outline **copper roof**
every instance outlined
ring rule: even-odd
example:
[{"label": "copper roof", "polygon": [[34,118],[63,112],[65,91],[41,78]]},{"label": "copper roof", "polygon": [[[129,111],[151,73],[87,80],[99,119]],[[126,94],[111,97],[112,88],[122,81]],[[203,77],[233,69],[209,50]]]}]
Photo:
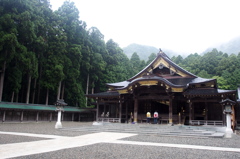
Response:
[{"label": "copper roof", "polygon": [[[27,110],[44,111],[50,111],[55,112],[56,110],[56,106],[52,105],[35,104],[18,103],[2,102],[0,102],[0,109],[12,109]],[[90,109],[80,109],[79,107],[65,106],[64,109],[65,112],[89,112],[92,110]]]},{"label": "copper roof", "polygon": [[229,94],[236,93],[236,90],[224,90],[212,88],[195,88],[193,89],[189,89],[187,90],[182,94],[187,95],[214,95]]},{"label": "copper roof", "polygon": [[[131,78],[125,81],[114,83],[107,83],[106,85],[109,87],[113,87],[117,90],[125,89],[126,88],[140,81],[148,80],[152,80],[165,83],[166,84],[172,87],[180,88],[188,88],[186,87],[190,84],[203,83],[214,81],[216,83],[216,79],[207,79],[199,77],[185,70],[173,62],[171,60],[164,52],[160,51],[160,52],[156,58],[147,66],[141,71],[137,74]],[[175,70],[176,70],[177,74],[181,72],[181,74],[184,74],[184,76],[159,75],[153,73],[152,71],[161,65],[163,63],[168,66],[164,66]]]},{"label": "copper roof", "polygon": [[119,97],[120,94],[116,91],[106,91],[108,92],[104,92],[92,94],[84,95],[87,97],[94,98],[96,97],[105,98],[103,97],[108,98]]},{"label": "copper roof", "polygon": [[185,73],[186,74],[190,77],[197,77],[197,76],[187,71],[176,64],[163,52],[160,49],[160,51],[155,59],[147,66],[141,71],[137,74],[131,78],[126,81],[131,81],[137,78],[143,74],[144,73],[153,68],[155,68],[158,63],[159,59],[161,59],[161,58],[165,60],[171,67],[173,67],[178,70]]},{"label": "copper roof", "polygon": [[182,78],[176,78],[168,79],[153,75],[149,75],[147,76],[143,76],[139,78],[135,79],[130,82],[131,81],[127,81],[116,83],[109,83],[108,86],[111,86],[116,88],[116,90],[124,89],[128,87],[129,86],[133,85],[138,82],[141,81],[148,80],[152,80],[162,82],[172,87],[179,87],[184,88],[188,86],[189,84],[202,83],[213,81],[215,81],[215,79],[206,79],[198,77],[196,78],[188,78],[190,77]]}]

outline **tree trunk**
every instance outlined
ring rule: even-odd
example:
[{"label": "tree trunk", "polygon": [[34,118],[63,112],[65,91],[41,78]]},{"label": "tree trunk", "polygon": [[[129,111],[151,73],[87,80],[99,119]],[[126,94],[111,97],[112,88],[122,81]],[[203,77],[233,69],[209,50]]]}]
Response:
[{"label": "tree trunk", "polygon": [[0,103],[2,100],[3,92],[4,80],[6,65],[6,61],[4,61],[2,68],[2,70],[0,78]]},{"label": "tree trunk", "polygon": [[21,97],[20,99],[19,99],[21,103],[25,103],[24,102],[25,99],[23,99],[25,96],[25,85],[22,85],[21,92],[20,98]]},{"label": "tree trunk", "polygon": [[18,102],[19,92],[16,94],[16,98],[15,102]]},{"label": "tree trunk", "polygon": [[[88,73],[87,80],[86,93],[86,95],[88,95],[88,91],[89,83],[89,75]],[[87,106],[87,102],[88,98],[86,96],[86,108]]]},{"label": "tree trunk", "polygon": [[31,86],[31,75],[29,75],[28,78],[28,84],[27,89],[26,100],[26,104],[29,104],[30,88]]},{"label": "tree trunk", "polygon": [[61,99],[60,98],[61,88],[61,82],[63,81],[59,81],[59,84],[57,96],[57,100]]},{"label": "tree trunk", "polygon": [[45,104],[48,105],[49,92],[49,89],[47,89],[46,95],[46,99]]},{"label": "tree trunk", "polygon": [[61,99],[64,99],[64,95],[65,87],[65,82],[63,82],[61,95]]},{"label": "tree trunk", "polygon": [[92,94],[94,94],[94,80],[92,83]]},{"label": "tree trunk", "polygon": [[13,90],[12,94],[11,101],[13,104],[15,92]]},{"label": "tree trunk", "polygon": [[36,87],[37,79],[35,77],[34,82],[34,87],[32,97],[32,104],[34,104],[36,91]]},{"label": "tree trunk", "polygon": [[40,97],[41,89],[40,83],[42,75],[42,67],[40,67],[39,76],[38,81],[38,85],[37,98],[37,102],[39,105],[40,101]]}]

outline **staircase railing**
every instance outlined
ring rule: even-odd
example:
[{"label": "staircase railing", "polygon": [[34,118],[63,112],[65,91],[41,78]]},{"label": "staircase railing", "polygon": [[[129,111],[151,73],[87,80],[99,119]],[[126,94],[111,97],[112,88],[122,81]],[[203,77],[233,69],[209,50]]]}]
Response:
[{"label": "staircase railing", "polygon": [[119,122],[120,124],[120,118],[98,118],[98,121],[101,122]]},{"label": "staircase railing", "polygon": [[192,125],[210,125],[219,126],[223,126],[223,121],[219,121],[209,120],[191,120],[190,123]]}]

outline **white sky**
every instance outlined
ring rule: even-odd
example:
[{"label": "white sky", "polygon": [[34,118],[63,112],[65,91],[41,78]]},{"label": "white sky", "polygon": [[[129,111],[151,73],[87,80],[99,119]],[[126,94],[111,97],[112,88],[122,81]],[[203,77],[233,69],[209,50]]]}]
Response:
[{"label": "white sky", "polygon": [[[197,52],[200,53],[209,47],[219,43],[226,42],[235,37],[240,36],[240,0],[70,0],[73,1],[80,12],[80,20],[86,21],[88,28],[93,26],[97,27],[105,37],[105,41],[112,39],[122,47],[124,47],[132,43],[147,45],[156,47],[157,48],[167,49],[188,54]],[[50,0],[53,10],[55,10],[63,4],[64,0]]]}]

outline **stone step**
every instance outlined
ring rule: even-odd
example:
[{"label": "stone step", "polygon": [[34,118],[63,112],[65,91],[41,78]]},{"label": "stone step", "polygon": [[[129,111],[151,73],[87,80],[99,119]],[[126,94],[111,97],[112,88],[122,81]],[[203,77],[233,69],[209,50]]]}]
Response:
[{"label": "stone step", "polygon": [[104,124],[102,125],[96,125],[80,127],[63,128],[60,130],[67,131],[71,131],[92,132],[118,132],[125,133],[146,134],[154,134],[163,136],[167,136],[192,137],[224,137],[225,133],[216,131],[216,129],[212,128],[203,127],[183,126],[170,126],[154,125],[128,124]]}]

